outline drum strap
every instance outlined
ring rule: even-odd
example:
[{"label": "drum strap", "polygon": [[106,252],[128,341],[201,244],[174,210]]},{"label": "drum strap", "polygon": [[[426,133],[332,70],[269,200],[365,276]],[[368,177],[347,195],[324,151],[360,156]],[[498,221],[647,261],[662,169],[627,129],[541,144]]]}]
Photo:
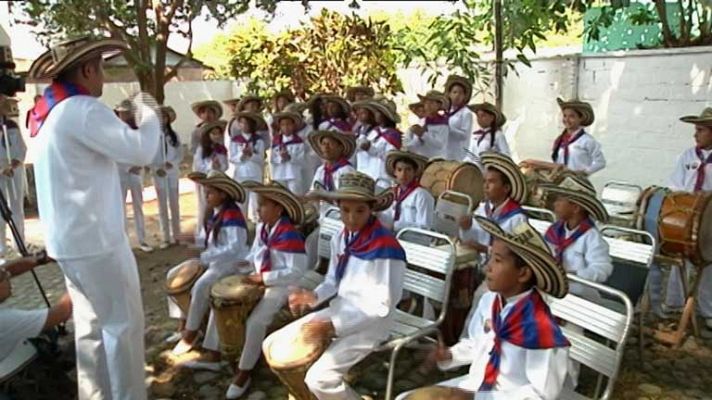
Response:
[{"label": "drum strap", "polygon": [[701,147],[696,147],[695,152],[700,161],[700,165],[697,170],[696,181],[695,180],[694,192],[698,192],[702,190],[704,184],[706,172],[706,164],[712,164],[712,153],[709,154],[705,160]]},{"label": "drum strap", "polygon": [[657,192],[652,195],[648,201],[648,205],[644,217],[644,223],[643,225],[644,229],[654,237],[659,247],[660,243],[660,240],[658,228],[659,222],[659,217],[665,197],[661,192]]}]

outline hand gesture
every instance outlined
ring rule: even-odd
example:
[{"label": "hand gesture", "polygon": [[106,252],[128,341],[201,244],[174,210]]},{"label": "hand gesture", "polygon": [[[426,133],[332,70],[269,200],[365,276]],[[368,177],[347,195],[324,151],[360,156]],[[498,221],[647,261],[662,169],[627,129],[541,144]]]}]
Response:
[{"label": "hand gesture", "polygon": [[410,127],[412,133],[419,137],[421,137],[425,132],[425,130],[423,126],[417,124]]},{"label": "hand gesture", "polygon": [[289,295],[288,301],[290,310],[294,315],[301,315],[311,308],[313,308],[316,303],[317,299],[314,292],[303,289],[298,289]]},{"label": "hand gesture", "polygon": [[165,177],[167,174],[165,170],[160,168],[156,171],[157,176],[161,177]]},{"label": "hand gesture", "polygon": [[264,283],[262,275],[258,273],[259,274],[255,274],[247,275],[244,279],[246,282],[251,283],[255,285],[263,285]]},{"label": "hand gesture", "polygon": [[165,169],[171,169],[173,168],[173,164],[169,162],[166,162],[165,165]]},{"label": "hand gesture", "polygon": [[252,157],[253,153],[252,148],[249,146],[245,146],[242,151],[242,155],[247,158]]},{"label": "hand gesture", "polygon": [[310,341],[321,342],[325,342],[329,339],[335,337],[335,330],[331,320],[327,319],[323,320],[319,319],[315,319],[304,324],[301,328],[302,337],[308,338]]},{"label": "hand gesture", "polygon": [[360,149],[364,151],[368,151],[369,150],[371,146],[371,142],[369,141],[365,141],[360,145]]},{"label": "hand gesture", "polygon": [[136,175],[138,175],[141,173],[142,167],[138,166],[134,166],[129,169],[129,173]]},{"label": "hand gesture", "polygon": [[452,354],[449,349],[444,343],[440,337],[438,340],[437,346],[433,352],[432,356],[435,361],[440,363],[450,361],[452,358]]},{"label": "hand gesture", "polygon": [[459,226],[464,230],[469,230],[472,226],[472,217],[469,215],[465,215],[461,217],[460,217],[458,223],[459,221]]},{"label": "hand gesture", "polygon": [[8,166],[2,169],[2,174],[8,177],[12,177],[14,176],[14,172],[12,167],[10,166]]}]

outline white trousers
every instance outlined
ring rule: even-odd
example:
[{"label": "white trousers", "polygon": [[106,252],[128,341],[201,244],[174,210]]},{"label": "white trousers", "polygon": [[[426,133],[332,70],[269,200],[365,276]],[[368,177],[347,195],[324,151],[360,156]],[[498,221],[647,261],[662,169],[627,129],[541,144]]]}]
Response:
[{"label": "white trousers", "polygon": [[[701,317],[706,318],[712,318],[712,265],[709,265],[702,269],[701,274],[696,301],[697,305],[697,309]],[[665,304],[672,307],[683,307],[685,303],[687,296],[683,289],[683,283],[679,268],[676,267],[671,269],[666,292]],[[690,273],[692,268],[698,268],[687,262],[684,269],[687,275]],[[657,277],[658,271],[652,271],[653,268],[659,269],[658,265],[653,265],[651,268],[652,275]],[[652,286],[662,287],[662,285],[653,283],[651,277],[651,290],[654,290]]]},{"label": "white trousers", "polygon": [[[0,189],[5,197],[12,214],[12,218],[19,232],[20,236],[24,239],[24,218],[25,220],[24,207],[24,167],[14,169],[16,170],[12,178],[4,176],[0,177]],[[0,257],[2,257],[6,251],[7,228],[7,224],[3,218],[0,222]]]},{"label": "white trousers", "polygon": [[172,242],[176,240],[176,236],[180,234],[180,217],[179,194],[179,182],[177,173],[169,173],[164,177],[160,177],[154,174],[153,178],[158,200],[160,224],[164,242]]},{"label": "white trousers", "polygon": [[76,347],[78,394],[80,400],[90,399],[135,400],[146,399],[144,364],[144,318],[137,265],[127,239],[109,252],[102,255],[70,260],[57,260],[65,275],[67,288],[72,300]]},{"label": "white trousers", "polygon": [[[180,309],[172,297],[168,295],[168,311],[169,317],[186,320],[185,329],[192,331],[198,331],[209,308],[210,296],[210,292],[212,285],[222,278],[231,275],[238,274],[240,270],[233,264],[212,264],[205,272],[195,283],[191,290],[191,299],[189,309],[187,315]],[[167,274],[167,280],[180,269],[181,264],[170,269]]]},{"label": "white trousers", "polygon": [[240,203],[240,207],[247,219],[256,224],[259,222],[258,207],[259,209],[258,200],[258,195],[251,191],[247,190],[247,197],[245,202]]},{"label": "white trousers", "polygon": [[199,237],[201,232],[204,228],[205,214],[207,205],[206,200],[205,193],[204,189],[202,185],[195,183],[196,188],[195,192],[197,197],[197,208],[198,208],[196,213],[197,217],[195,230],[196,236]]},{"label": "white trousers", "polygon": [[296,178],[298,179],[280,180],[275,179],[275,182],[276,181],[286,187],[294,194],[298,196],[302,196],[304,194],[302,184],[302,179]]},{"label": "white trousers", "polygon": [[[282,308],[286,304],[289,292],[289,289],[285,287],[271,287],[266,289],[263,297],[250,314],[246,322],[245,342],[241,354],[239,362],[239,369],[248,371],[254,368],[261,354],[261,347],[266,335],[266,330],[272,322],[275,316]],[[215,351],[219,351],[219,338],[215,321],[214,320],[214,313],[211,312],[206,335],[203,345],[204,348]]]},{"label": "white trousers", "polygon": [[132,204],[134,219],[136,234],[139,243],[145,243],[145,227],[143,209],[142,211],[143,203],[143,196],[142,198],[143,184],[142,175],[131,174],[129,173],[124,180],[121,181],[121,185],[124,201],[124,210],[126,214],[125,203],[127,194],[130,189],[132,200]]}]

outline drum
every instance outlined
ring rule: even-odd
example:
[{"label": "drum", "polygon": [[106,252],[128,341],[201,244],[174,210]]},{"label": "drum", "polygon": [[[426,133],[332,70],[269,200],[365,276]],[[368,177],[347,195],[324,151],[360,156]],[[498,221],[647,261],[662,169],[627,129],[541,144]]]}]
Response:
[{"label": "drum", "polygon": [[546,194],[541,187],[542,184],[549,184],[558,185],[568,176],[577,176],[576,172],[563,168],[554,170],[540,169],[528,166],[520,168],[526,180],[529,193],[524,203],[526,205],[539,208],[549,209],[553,209],[553,199],[548,199]]},{"label": "drum", "polygon": [[449,190],[465,194],[471,198],[473,207],[476,207],[484,197],[483,178],[481,170],[475,164],[457,161],[449,161],[438,159],[430,161],[424,171],[420,181],[420,185],[427,189],[433,196],[436,200],[444,192]]},{"label": "drum", "polygon": [[327,348],[329,342],[318,342],[304,337],[301,332],[301,325],[291,324],[269,335],[265,341],[263,349],[266,361],[271,369],[288,389],[291,398],[297,400],[315,400],[305,383],[305,377],[308,370]]},{"label": "drum", "polygon": [[221,351],[229,358],[237,357],[241,351],[245,341],[245,323],[250,313],[262,297],[264,292],[264,287],[245,282],[243,276],[233,275],[221,279],[212,286],[210,295],[217,331],[219,335]]},{"label": "drum", "polygon": [[406,400],[473,400],[475,397],[472,392],[468,392],[458,388],[439,386],[430,386],[417,389],[409,393],[405,399]]},{"label": "drum", "polygon": [[306,239],[319,225],[319,209],[314,203],[309,202],[304,204],[303,203],[304,211],[304,220],[301,224],[296,227],[302,234]]},{"label": "drum", "polygon": [[205,272],[206,268],[202,265],[198,259],[190,259],[179,265],[176,272],[170,275],[167,279],[165,286],[166,293],[173,298],[179,308],[183,311],[184,315],[187,315],[191,298],[191,291],[193,286],[199,277]]},{"label": "drum", "polygon": [[653,186],[643,191],[639,200],[639,216],[636,222],[638,229],[646,230],[658,239],[660,254],[673,257],[682,255],[688,258],[693,264],[701,266],[712,262],[712,192],[701,192],[695,193],[671,191],[665,188]]}]

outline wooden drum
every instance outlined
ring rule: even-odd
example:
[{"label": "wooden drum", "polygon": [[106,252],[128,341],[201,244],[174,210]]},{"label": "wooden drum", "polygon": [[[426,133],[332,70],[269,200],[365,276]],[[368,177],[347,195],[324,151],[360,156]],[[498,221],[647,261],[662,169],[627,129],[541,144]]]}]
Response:
[{"label": "wooden drum", "polygon": [[420,185],[429,191],[436,200],[444,192],[449,190],[465,194],[471,198],[473,207],[480,203],[484,196],[483,178],[481,170],[474,164],[465,162],[455,161],[448,161],[437,159],[429,162],[420,179]]},{"label": "wooden drum", "polygon": [[317,342],[304,337],[301,331],[301,324],[291,324],[267,336],[263,346],[263,350],[267,364],[287,388],[291,399],[298,400],[312,400],[316,399],[305,384],[305,377],[308,370],[322,354],[328,346],[328,342]]},{"label": "wooden drum", "polygon": [[474,393],[465,391],[459,388],[439,386],[430,386],[417,389],[409,393],[405,399],[406,400],[472,400],[475,398]]},{"label": "wooden drum", "polygon": [[205,272],[206,268],[202,265],[198,259],[191,259],[184,262],[178,266],[176,271],[167,277],[165,288],[167,294],[172,297],[180,309],[187,315],[190,304],[192,287],[200,276]]},{"label": "wooden drum", "polygon": [[673,257],[682,255],[686,257],[695,265],[702,266],[712,262],[712,192],[701,192],[695,193],[670,191],[669,189],[653,186],[644,190],[639,200],[639,216],[637,222],[637,227],[647,231],[657,238],[661,254]]},{"label": "wooden drum", "polygon": [[236,358],[241,351],[245,341],[245,323],[250,313],[263,296],[264,287],[245,282],[242,276],[235,275],[221,278],[211,289],[211,301],[222,352],[229,358]]},{"label": "wooden drum", "polygon": [[314,204],[310,202],[303,204],[304,210],[304,220],[301,224],[296,227],[299,232],[306,238],[319,226],[319,208]]},{"label": "wooden drum", "polygon": [[549,199],[546,193],[541,187],[542,184],[549,184],[558,185],[568,176],[577,176],[576,172],[563,168],[552,170],[538,168],[528,166],[520,168],[527,182],[528,194],[527,198],[524,203],[526,205],[539,208],[549,209],[553,209],[553,199]]}]

